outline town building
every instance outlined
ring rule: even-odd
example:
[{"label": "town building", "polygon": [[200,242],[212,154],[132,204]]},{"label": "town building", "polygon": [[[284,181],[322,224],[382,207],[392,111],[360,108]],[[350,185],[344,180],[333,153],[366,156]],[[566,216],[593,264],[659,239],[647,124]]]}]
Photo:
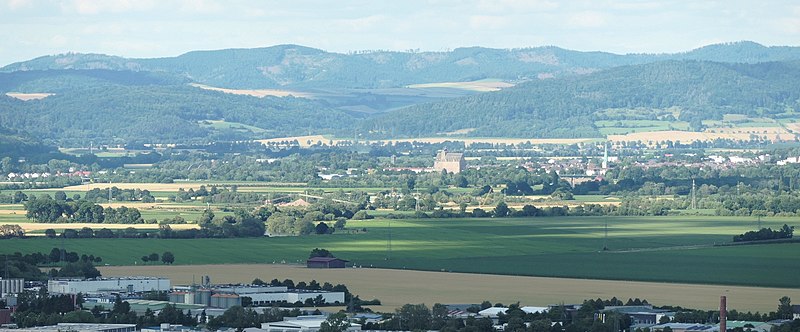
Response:
[{"label": "town building", "polygon": [[458,153],[448,152],[447,149],[444,149],[438,153],[434,162],[434,170],[438,172],[445,170],[449,173],[459,173],[466,169],[466,161],[462,153]]},{"label": "town building", "polygon": [[51,294],[100,294],[123,293],[137,293],[155,291],[170,291],[170,280],[165,278],[151,277],[120,277],[118,278],[75,279],[52,279],[48,281],[48,292]]},{"label": "town building", "polygon": [[12,323],[11,322],[11,309],[8,309],[0,308],[0,326],[8,324]]}]

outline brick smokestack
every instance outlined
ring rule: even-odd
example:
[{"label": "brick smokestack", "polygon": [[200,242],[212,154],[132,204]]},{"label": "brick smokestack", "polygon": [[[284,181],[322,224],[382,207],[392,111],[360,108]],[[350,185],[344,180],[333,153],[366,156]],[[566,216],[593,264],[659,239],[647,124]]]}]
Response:
[{"label": "brick smokestack", "polygon": [[720,327],[719,331],[721,332],[725,332],[727,331],[726,327],[727,305],[726,296],[721,296],[720,299],[720,310],[719,314],[720,322]]}]

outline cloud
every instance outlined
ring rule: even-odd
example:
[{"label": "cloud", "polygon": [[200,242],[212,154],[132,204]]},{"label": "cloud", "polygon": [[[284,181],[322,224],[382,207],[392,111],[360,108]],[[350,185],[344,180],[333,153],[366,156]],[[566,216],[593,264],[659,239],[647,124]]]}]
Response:
[{"label": "cloud", "polygon": [[219,2],[204,0],[183,0],[180,9],[182,12],[189,13],[212,14],[221,12],[226,8]]},{"label": "cloud", "polygon": [[478,15],[474,15],[469,17],[469,24],[472,29],[477,30],[495,30],[502,29],[508,27],[509,23],[509,18],[501,16]]},{"label": "cloud", "polygon": [[597,28],[605,26],[607,21],[606,15],[600,12],[592,11],[585,11],[572,14],[567,18],[567,26],[571,28]]},{"label": "cloud", "polygon": [[621,1],[613,1],[609,4],[609,8],[617,10],[636,11],[650,11],[659,9],[663,8],[665,4],[664,2],[650,1],[635,1],[631,2]]},{"label": "cloud", "polygon": [[559,3],[555,1],[541,0],[479,0],[476,7],[480,12],[503,12],[507,13],[511,12],[528,11],[550,11],[559,8]]},{"label": "cloud", "polygon": [[70,40],[66,37],[60,34],[56,34],[51,37],[47,41],[47,45],[51,47],[58,48],[60,48],[68,46],[70,42]]},{"label": "cloud", "polygon": [[382,15],[371,15],[369,16],[361,17],[353,19],[342,19],[336,21],[337,25],[353,31],[360,31],[369,30],[374,28],[379,25],[383,24],[387,20],[386,16]]},{"label": "cloud", "polygon": [[91,0],[72,0],[63,2],[62,1],[61,8],[66,12],[72,12],[84,15],[93,15],[105,13],[121,13],[135,11],[143,11],[153,9],[156,3],[152,0],[105,0],[101,1]]},{"label": "cloud", "polygon": [[16,10],[22,8],[30,7],[32,4],[32,0],[7,0],[6,3],[7,7],[12,10]]}]

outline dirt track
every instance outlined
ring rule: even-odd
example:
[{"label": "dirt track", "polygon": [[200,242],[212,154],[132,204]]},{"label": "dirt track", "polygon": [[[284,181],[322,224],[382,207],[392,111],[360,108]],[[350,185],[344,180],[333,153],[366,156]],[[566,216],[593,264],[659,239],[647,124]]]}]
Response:
[{"label": "dirt track", "polygon": [[674,305],[712,310],[717,309],[720,295],[727,295],[729,308],[741,311],[772,311],[776,309],[780,297],[800,298],[800,289],[791,289],[727,286],[594,280],[490,275],[379,269],[343,269],[321,270],[296,266],[264,264],[234,264],[228,265],[133,266],[107,267],[99,268],[104,276],[149,275],[168,277],[175,284],[188,284],[204,275],[209,275],[214,283],[251,282],[255,277],[267,281],[275,278],[282,280],[288,278],[297,282],[315,280],[321,282],[342,283],[363,299],[379,298],[383,304],[380,310],[391,310],[407,303],[479,303],[484,300],[506,304],[518,301],[522,304],[538,306],[561,303],[578,303],[587,298],[600,298],[607,299],[615,296],[625,301],[629,298],[647,299],[650,303],[658,305]]}]

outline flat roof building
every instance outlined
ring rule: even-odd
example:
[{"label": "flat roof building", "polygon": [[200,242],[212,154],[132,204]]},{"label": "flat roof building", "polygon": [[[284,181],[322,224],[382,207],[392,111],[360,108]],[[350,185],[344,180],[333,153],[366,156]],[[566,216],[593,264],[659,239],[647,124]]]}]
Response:
[{"label": "flat roof building", "polygon": [[48,281],[48,292],[51,294],[98,294],[121,293],[136,293],[154,291],[170,291],[170,280],[165,278],[151,277],[120,277],[118,278],[76,279],[57,279]]},{"label": "flat roof building", "polygon": [[[282,322],[262,323],[261,329],[267,332],[315,332],[320,330],[321,324],[328,318],[323,315],[317,315],[313,316],[286,317]],[[353,323],[350,323],[350,327],[348,327],[346,331],[361,331],[361,325]]]}]

